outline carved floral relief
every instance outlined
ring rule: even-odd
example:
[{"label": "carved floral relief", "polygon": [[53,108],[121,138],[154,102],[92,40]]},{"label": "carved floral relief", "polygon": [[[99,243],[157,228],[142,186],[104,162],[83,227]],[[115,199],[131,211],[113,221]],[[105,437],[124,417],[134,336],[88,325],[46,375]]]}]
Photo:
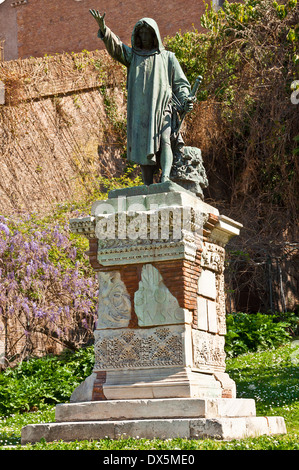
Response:
[{"label": "carved floral relief", "polygon": [[97,331],[95,336],[95,364],[94,371],[99,370],[120,369],[124,368],[129,369],[133,368],[170,366],[183,365],[184,361],[183,352],[184,348],[183,341],[183,330],[166,327],[139,329],[125,329],[121,331],[113,330]]}]

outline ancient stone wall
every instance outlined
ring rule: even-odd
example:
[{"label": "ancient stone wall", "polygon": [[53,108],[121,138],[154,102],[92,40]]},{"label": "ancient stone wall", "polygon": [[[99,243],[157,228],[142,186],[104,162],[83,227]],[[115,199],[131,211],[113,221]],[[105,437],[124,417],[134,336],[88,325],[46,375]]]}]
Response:
[{"label": "ancient stone wall", "polygon": [[[1,63],[0,68],[0,78],[5,84],[5,105],[0,106],[0,197],[2,214],[7,214],[17,210],[42,211],[50,209],[56,203],[79,197],[79,193],[89,191],[91,187],[93,178],[103,174],[107,176],[116,174],[118,169],[122,168],[124,163],[121,157],[123,143],[114,128],[114,123],[125,120],[125,78],[124,69],[113,61],[104,50],[91,53],[73,54],[65,54],[39,59],[34,58]],[[114,115],[111,119],[112,107]]]}]

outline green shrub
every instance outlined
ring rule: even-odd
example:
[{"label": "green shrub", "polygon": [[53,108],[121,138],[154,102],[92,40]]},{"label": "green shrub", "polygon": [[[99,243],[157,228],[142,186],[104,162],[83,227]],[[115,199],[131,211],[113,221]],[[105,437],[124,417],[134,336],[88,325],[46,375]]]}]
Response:
[{"label": "green shrub", "polygon": [[60,355],[54,356],[46,356],[42,358],[33,358],[27,361],[24,361],[14,368],[8,368],[0,374],[0,414],[7,415],[17,412],[35,411],[39,409],[43,409],[44,405],[54,404],[68,401],[72,392],[87,376],[91,374],[94,362],[94,356],[93,347],[82,348],[76,352],[66,351]]},{"label": "green shrub", "polygon": [[264,314],[260,313],[254,314],[238,313],[234,313],[227,316],[227,330],[225,350],[228,357],[234,357],[240,354],[262,350],[279,346],[288,342],[292,338],[288,328],[298,322],[298,318],[293,314],[284,314],[284,321],[281,321],[281,315]]}]

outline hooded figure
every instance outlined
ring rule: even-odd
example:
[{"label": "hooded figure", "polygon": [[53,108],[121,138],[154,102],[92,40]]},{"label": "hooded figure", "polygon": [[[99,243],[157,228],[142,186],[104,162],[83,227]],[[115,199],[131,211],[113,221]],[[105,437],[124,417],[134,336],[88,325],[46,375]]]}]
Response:
[{"label": "hooded figure", "polygon": [[180,104],[180,111],[193,109],[188,99],[190,94],[190,85],[173,53],[164,49],[157,24],[153,19],[144,18],[137,22],[133,30],[131,39],[132,47],[125,45],[104,23],[104,15],[100,16],[98,12],[91,10],[91,14],[95,17],[100,27],[98,35],[103,41],[109,54],[115,59],[127,67],[127,157],[129,161],[139,164],[141,167],[144,183],[150,185],[153,181],[153,175],[159,162],[162,169],[161,183],[169,179],[173,158],[170,141],[172,129],[173,101]]}]

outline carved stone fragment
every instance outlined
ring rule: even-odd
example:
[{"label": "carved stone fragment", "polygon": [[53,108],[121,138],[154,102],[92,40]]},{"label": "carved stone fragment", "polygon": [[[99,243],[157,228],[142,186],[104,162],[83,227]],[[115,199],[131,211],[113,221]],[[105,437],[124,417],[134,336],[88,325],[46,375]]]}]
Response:
[{"label": "carved stone fragment", "polygon": [[223,271],[224,267],[225,249],[215,244],[209,243],[206,242],[203,248],[201,259],[201,264],[203,268],[209,269],[213,271],[221,273]]},{"label": "carved stone fragment", "polygon": [[174,159],[171,174],[171,180],[179,184],[186,189],[194,193],[202,199],[204,198],[202,189],[208,187],[208,181],[205,169],[203,165],[201,150],[195,147],[191,147],[177,146],[174,152]]},{"label": "carved stone fragment", "polygon": [[180,307],[177,299],[173,296],[164,283],[161,275],[157,269],[151,264],[145,264],[142,269],[141,280],[139,284],[139,288],[134,297],[135,311],[138,318],[138,326],[149,326],[165,324],[182,323],[184,320],[184,310]]},{"label": "carved stone fragment", "polygon": [[211,334],[207,332],[202,331],[193,329],[192,332],[193,352],[194,356],[193,359],[194,363],[194,367],[201,369],[224,371],[225,367],[224,336],[217,335]]},{"label": "carved stone fragment", "polygon": [[98,318],[97,329],[103,328],[128,327],[131,316],[131,306],[130,297],[127,291],[124,283],[121,279],[119,272],[106,273],[104,272],[98,272],[99,286],[99,297]]}]

